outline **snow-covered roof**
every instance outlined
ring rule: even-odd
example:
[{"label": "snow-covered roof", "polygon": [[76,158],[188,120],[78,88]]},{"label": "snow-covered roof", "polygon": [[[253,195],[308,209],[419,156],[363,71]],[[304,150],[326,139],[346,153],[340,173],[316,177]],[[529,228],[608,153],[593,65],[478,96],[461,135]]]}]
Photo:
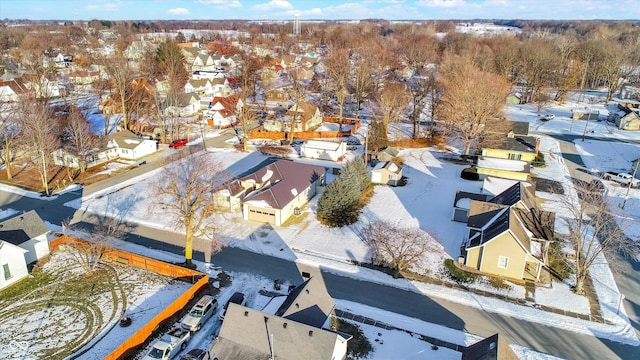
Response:
[{"label": "snow-covered roof", "polygon": [[529,172],[529,165],[526,161],[505,159],[497,158],[483,157],[478,159],[477,168],[483,168],[501,170],[519,172]]}]

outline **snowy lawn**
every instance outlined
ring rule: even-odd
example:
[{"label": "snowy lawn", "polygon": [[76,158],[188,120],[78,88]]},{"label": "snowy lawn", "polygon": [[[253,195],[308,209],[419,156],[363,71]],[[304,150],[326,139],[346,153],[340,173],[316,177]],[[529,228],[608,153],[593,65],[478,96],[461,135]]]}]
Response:
[{"label": "snowy lawn", "polygon": [[[21,357],[44,359],[62,359],[81,349],[86,343],[99,342],[81,358],[94,359],[96,352],[105,356],[192,285],[137,268],[105,267],[89,274],[79,266],[71,253],[62,250],[55,253],[35,278],[25,281],[31,281],[38,286],[28,287],[26,282],[21,283],[17,292],[4,292],[0,298],[0,321],[5,329],[0,336],[0,344],[15,342],[19,346],[9,347],[15,353],[2,353],[10,358]],[[124,310],[133,320],[133,325],[126,328],[118,327],[118,322]]]}]

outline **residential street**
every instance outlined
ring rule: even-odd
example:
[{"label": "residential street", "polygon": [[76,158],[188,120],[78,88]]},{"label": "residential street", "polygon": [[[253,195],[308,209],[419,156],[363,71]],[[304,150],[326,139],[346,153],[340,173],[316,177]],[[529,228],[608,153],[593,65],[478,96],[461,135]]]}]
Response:
[{"label": "residential street", "polygon": [[[619,290],[625,296],[622,302],[637,336],[640,336],[640,263],[633,258],[616,256],[612,257],[610,256],[606,259],[611,263],[614,277]],[[554,135],[553,137],[559,141],[560,147],[567,166],[573,177],[586,181],[591,181],[592,177],[584,171],[586,167],[578,153],[572,141],[581,137],[578,136],[566,135],[560,136]],[[587,137],[586,139],[600,140],[600,139]],[[613,141],[610,139],[602,139],[604,141]]]},{"label": "residential street", "polygon": [[[628,359],[636,357],[640,354],[639,348],[610,341],[583,335],[493,313],[479,310],[444,300],[430,298],[412,291],[389,287],[324,271],[323,276],[332,297],[353,301],[479,335],[488,336],[500,331],[508,334],[510,342],[565,358],[574,359],[610,359],[619,358]],[[301,281],[296,265],[292,262],[235,248],[227,248],[212,257],[212,263],[228,271],[256,273],[268,278],[279,279],[296,283]],[[54,199],[35,199],[0,191],[0,205],[18,210],[36,209],[44,220],[58,225],[63,220],[73,218],[73,222],[87,229],[93,220],[91,216],[61,205],[82,195],[79,190],[58,196]],[[125,240],[156,249],[177,253],[181,253],[182,234],[136,225],[135,229]],[[638,296],[633,291],[639,288],[637,263],[628,263],[635,268],[631,275],[617,276],[620,288],[626,296],[624,304],[633,321],[633,325],[638,329]],[[115,184],[160,165],[151,162],[141,167],[110,179],[110,183]],[[573,173],[582,165],[570,156],[567,164]],[[93,185],[84,190],[85,193],[92,193],[106,187],[107,183]],[[573,152],[570,143],[561,142],[562,151],[568,155]],[[194,243],[195,248],[203,250],[205,241]],[[203,252],[195,254],[195,259],[204,260]]]}]

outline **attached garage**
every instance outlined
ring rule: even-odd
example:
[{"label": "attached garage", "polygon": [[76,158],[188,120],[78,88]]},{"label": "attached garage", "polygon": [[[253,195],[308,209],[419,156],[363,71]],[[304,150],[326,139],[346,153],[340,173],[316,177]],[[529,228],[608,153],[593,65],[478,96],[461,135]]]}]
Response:
[{"label": "attached garage", "polygon": [[252,206],[247,206],[248,215],[248,219],[256,221],[264,222],[276,225],[276,210],[272,209],[266,209],[258,207]]}]

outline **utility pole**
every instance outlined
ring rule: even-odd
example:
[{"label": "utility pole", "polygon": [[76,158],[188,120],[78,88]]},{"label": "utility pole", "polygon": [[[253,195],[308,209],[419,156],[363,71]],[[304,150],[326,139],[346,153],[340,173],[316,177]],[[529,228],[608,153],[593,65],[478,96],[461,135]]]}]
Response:
[{"label": "utility pole", "polygon": [[638,169],[638,165],[640,164],[640,159],[639,157],[636,161],[636,162],[633,173],[631,177],[631,179],[629,179],[629,183],[627,187],[626,193],[622,204],[621,207],[623,210],[629,196],[630,189],[634,180]]}]

